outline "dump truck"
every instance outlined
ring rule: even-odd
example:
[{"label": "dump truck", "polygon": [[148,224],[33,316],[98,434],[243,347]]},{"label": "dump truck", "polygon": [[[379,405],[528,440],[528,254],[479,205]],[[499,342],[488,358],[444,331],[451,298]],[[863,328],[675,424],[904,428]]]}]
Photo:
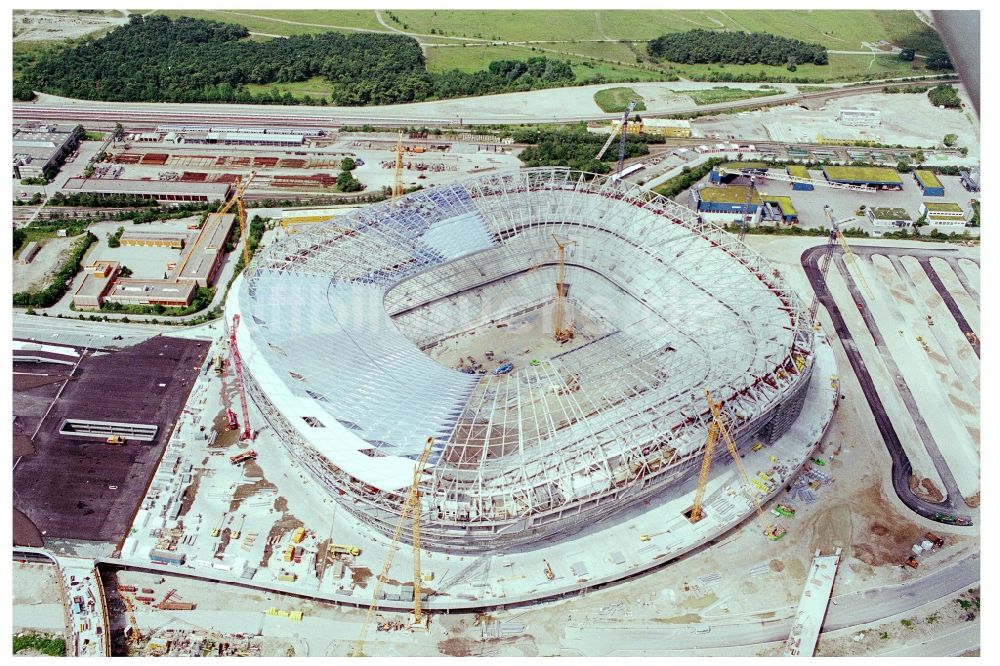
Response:
[{"label": "dump truck", "polygon": [[944,544],[944,539],[931,532],[925,532],[924,539],[931,542],[934,548],[941,548]]},{"label": "dump truck", "polygon": [[775,515],[787,517],[792,518],[795,516],[795,509],[785,504],[777,504],[772,511]]},{"label": "dump truck", "polygon": [[915,555],[910,555],[904,563],[904,565],[915,569],[919,567],[919,563]]},{"label": "dump truck", "polygon": [[106,438],[106,444],[111,445],[125,445],[126,441],[124,437],[120,435],[112,435]]}]

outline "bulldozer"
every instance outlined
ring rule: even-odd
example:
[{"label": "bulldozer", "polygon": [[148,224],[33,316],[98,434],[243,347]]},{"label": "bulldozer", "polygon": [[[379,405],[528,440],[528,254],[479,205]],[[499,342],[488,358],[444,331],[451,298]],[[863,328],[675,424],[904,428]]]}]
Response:
[{"label": "bulldozer", "polygon": [[112,435],[107,438],[105,443],[108,445],[126,445],[126,440],[123,436],[119,435]]}]

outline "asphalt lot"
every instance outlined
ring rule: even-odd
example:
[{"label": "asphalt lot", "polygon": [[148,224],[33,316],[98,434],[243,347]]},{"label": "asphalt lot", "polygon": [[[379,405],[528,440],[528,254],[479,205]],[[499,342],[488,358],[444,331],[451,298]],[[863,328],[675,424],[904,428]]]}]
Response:
[{"label": "asphalt lot", "polygon": [[[17,363],[14,401],[15,433],[29,438],[34,451],[28,454],[22,439],[20,450],[27,452],[15,461],[13,475],[14,505],[38,528],[44,539],[71,539],[89,541],[117,541],[123,538],[138,504],[162,454],[165,442],[178,418],[208,351],[208,342],[158,337],[120,351],[85,355],[76,368],[63,365]],[[72,418],[157,424],[159,431],[153,444],[128,443],[124,446],[107,446],[103,441],[69,438],[57,434],[64,418]]]}]

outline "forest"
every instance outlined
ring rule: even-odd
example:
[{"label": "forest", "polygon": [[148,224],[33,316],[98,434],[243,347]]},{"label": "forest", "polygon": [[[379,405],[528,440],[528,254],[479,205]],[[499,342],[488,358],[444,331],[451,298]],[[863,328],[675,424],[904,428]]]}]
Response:
[{"label": "forest", "polygon": [[259,41],[250,40],[245,26],[182,17],[172,20],[164,15],[132,16],[130,22],[97,39],[89,39],[43,54],[24,71],[18,93],[23,96],[31,89],[58,95],[97,100],[129,102],[217,102],[293,104],[319,100],[301,100],[288,93],[249,93],[245,84],[269,84],[297,82],[320,76],[330,83],[330,103],[348,106],[389,104],[518,91],[574,84],[575,76],[568,62],[539,57],[521,61],[495,61],[485,70],[470,73],[456,70],[440,73],[429,73],[418,41],[404,35],[372,33],[344,34],[333,32]]},{"label": "forest", "polygon": [[741,64],[792,65],[809,63],[819,65],[828,65],[828,55],[826,49],[821,45],[764,33],[752,33],[721,31],[697,30],[666,34],[651,41],[648,46],[648,53],[653,59],[688,64],[713,63]]},{"label": "forest", "polygon": [[[571,127],[557,130],[543,130],[527,128],[518,128],[513,131],[514,142],[531,144],[519,154],[519,158],[527,167],[550,166],[565,166],[588,173],[607,174],[613,169],[609,162],[616,162],[618,158],[618,141],[607,150],[601,161],[595,157],[608,136],[587,132],[586,127]],[[626,159],[649,154],[648,143],[665,143],[665,137],[643,134],[639,135],[626,135],[625,154]]]}]

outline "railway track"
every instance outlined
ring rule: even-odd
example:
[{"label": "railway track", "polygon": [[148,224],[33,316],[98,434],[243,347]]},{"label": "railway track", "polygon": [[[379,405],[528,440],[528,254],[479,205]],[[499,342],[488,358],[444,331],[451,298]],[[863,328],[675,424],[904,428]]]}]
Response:
[{"label": "railway track", "polygon": [[[552,116],[518,117],[484,115],[464,118],[457,116],[425,117],[407,116],[404,111],[397,115],[377,115],[364,112],[363,107],[352,113],[324,109],[320,107],[288,106],[209,105],[201,104],[184,105],[172,104],[144,104],[145,108],[114,108],[120,103],[73,100],[65,104],[15,103],[13,107],[13,120],[74,121],[86,122],[92,128],[111,128],[117,122],[133,127],[152,127],[162,124],[193,123],[236,125],[246,126],[275,124],[327,128],[350,124],[367,124],[379,126],[420,125],[445,126],[463,126],[471,124],[499,124],[514,125],[537,122],[552,122]],[[741,100],[720,104],[680,108],[670,112],[645,112],[646,117],[661,117],[694,113],[707,113],[732,109],[748,109],[857,95],[880,91],[889,86],[908,85],[928,87],[944,83],[959,83],[958,78],[913,82],[889,82],[805,93]],[[560,119],[564,123],[613,119],[616,114],[592,114],[577,116],[565,116]]]}]

